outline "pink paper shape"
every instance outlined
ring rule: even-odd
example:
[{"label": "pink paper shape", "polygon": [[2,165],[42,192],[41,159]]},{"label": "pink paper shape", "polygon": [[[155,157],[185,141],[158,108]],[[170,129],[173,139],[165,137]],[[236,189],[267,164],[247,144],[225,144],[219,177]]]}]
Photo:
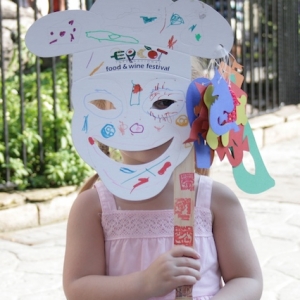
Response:
[{"label": "pink paper shape", "polygon": [[248,151],[249,153],[249,146],[247,137],[243,138],[244,132],[244,126],[240,125],[239,127],[239,131],[238,132],[230,131],[229,136],[229,143],[227,147],[222,146],[219,142],[219,146],[216,150],[217,153],[221,161],[223,160],[225,156],[229,159],[228,160],[232,166],[233,167],[239,166],[243,159],[243,151]]}]

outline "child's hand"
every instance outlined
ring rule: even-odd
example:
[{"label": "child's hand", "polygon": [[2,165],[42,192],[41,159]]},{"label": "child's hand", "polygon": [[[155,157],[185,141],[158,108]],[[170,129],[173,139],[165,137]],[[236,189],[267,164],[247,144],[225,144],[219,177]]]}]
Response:
[{"label": "child's hand", "polygon": [[145,281],[150,297],[157,297],[166,295],[179,286],[188,285],[194,285],[200,278],[200,256],[194,249],[186,246],[174,246],[171,250],[161,255],[144,271]]}]

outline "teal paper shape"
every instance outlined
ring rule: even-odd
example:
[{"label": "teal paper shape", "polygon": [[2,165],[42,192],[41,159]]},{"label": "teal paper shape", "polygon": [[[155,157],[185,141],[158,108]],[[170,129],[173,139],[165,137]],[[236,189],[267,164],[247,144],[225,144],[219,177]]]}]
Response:
[{"label": "teal paper shape", "polygon": [[248,137],[249,146],[249,150],[252,157],[254,161],[255,167],[255,174],[252,174],[247,171],[243,163],[243,162],[238,166],[233,168],[233,175],[237,185],[240,189],[247,193],[252,194],[256,194],[261,193],[275,186],[275,180],[271,177],[266,168],[257,145],[251,127],[248,121],[244,129],[244,138]]}]

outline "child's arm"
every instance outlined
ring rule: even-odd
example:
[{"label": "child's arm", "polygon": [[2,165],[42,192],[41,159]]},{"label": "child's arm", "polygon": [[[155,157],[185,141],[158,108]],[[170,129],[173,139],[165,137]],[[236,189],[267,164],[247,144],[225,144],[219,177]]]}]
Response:
[{"label": "child's arm", "polygon": [[[96,189],[92,189],[81,193],[75,201],[70,213],[68,224],[66,248],[63,279],[64,283],[64,290],[68,300],[74,300],[81,299],[90,300],[103,300],[107,299],[112,300],[139,300],[148,299],[152,297],[165,295],[173,290],[178,286],[185,285],[193,285],[196,281],[200,279],[200,267],[199,256],[194,250],[189,247],[179,246],[173,248],[159,257],[144,271],[134,273],[123,276],[105,276],[105,256],[104,237],[101,222],[101,208]],[[114,258],[118,261],[118,256]]]},{"label": "child's arm", "polygon": [[262,276],[260,266],[253,246],[249,234],[243,210],[236,196],[225,186],[219,183],[214,183],[212,194],[212,210],[214,217],[213,229],[222,276],[226,285],[213,298],[213,300],[256,300],[260,299],[262,291]]}]

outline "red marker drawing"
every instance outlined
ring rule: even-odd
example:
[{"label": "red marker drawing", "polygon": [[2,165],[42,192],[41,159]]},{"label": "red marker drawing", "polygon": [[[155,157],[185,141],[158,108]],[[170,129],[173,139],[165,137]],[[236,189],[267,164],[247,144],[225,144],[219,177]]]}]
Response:
[{"label": "red marker drawing", "polygon": [[147,183],[149,181],[149,177],[147,178],[139,178],[138,180],[139,182],[134,185],[132,191],[131,189],[131,193],[132,193],[134,189],[143,184]]},{"label": "red marker drawing", "polygon": [[140,91],[144,91],[143,90],[140,84],[134,84],[133,87],[133,91],[132,89],[133,94],[136,94],[142,92]]},{"label": "red marker drawing", "polygon": [[94,139],[91,137],[89,137],[88,140],[90,144],[90,145],[94,145],[95,143]]},{"label": "red marker drawing", "polygon": [[164,174],[171,165],[171,163],[170,162],[166,162],[164,165],[158,172],[159,175],[164,175]]},{"label": "red marker drawing", "polygon": [[177,39],[176,41],[173,34],[172,37],[169,39],[168,44],[168,48],[170,49],[174,49],[174,45],[177,43]]}]

